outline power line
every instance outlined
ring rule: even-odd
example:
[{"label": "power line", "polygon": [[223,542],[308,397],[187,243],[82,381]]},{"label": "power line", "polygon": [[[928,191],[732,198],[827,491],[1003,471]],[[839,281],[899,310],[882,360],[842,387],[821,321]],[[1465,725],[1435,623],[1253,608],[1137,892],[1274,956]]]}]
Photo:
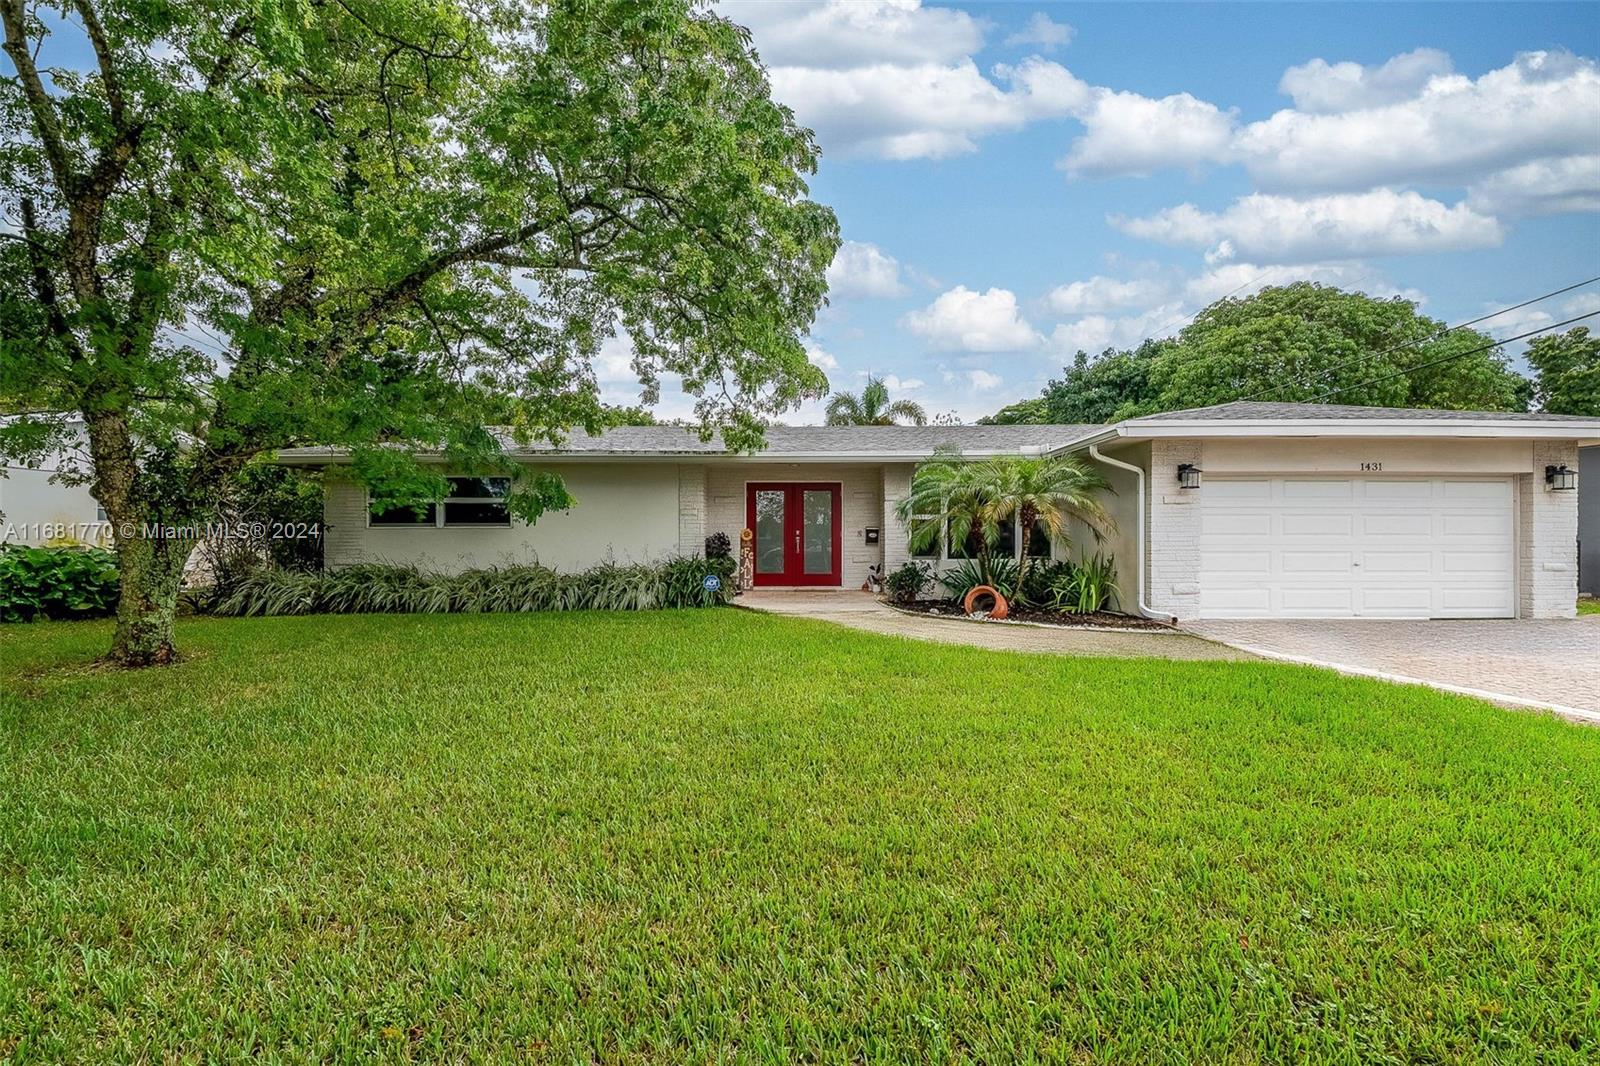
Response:
[{"label": "power line", "polygon": [[[1396,345],[1371,355],[1362,354],[1315,372],[1324,376],[1366,359],[1379,359],[1390,354],[1433,341],[1448,334],[1565,293],[1600,280],[1600,276],[1596,276],[1455,325],[1445,327],[1430,335]],[[1244,401],[1255,400],[1280,394],[1291,385],[1279,385],[1240,399]],[[1511,338],[1497,343],[1508,343],[1520,338]]]},{"label": "power line", "polygon": [[1393,372],[1382,376],[1327,392],[1315,398],[1311,403],[1319,403],[1339,394],[1372,385],[1470,355],[1485,352],[1505,343],[1510,343],[1561,328],[1586,319],[1600,316],[1600,311],[1593,311],[1569,319],[1461,352],[1455,353]]}]

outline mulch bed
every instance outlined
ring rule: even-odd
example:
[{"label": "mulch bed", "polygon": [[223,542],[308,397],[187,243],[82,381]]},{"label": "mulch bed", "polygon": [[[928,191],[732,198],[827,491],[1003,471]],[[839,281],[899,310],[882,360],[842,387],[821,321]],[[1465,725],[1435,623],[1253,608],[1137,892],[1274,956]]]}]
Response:
[{"label": "mulch bed", "polygon": [[[1034,608],[1020,608],[1013,605],[1006,620],[981,619],[987,621],[1024,622],[1071,628],[1096,628],[1169,631],[1174,627],[1157,620],[1108,612],[1077,614]],[[953,601],[935,601],[923,600],[910,603],[889,602],[894,608],[910,612],[950,618],[965,618],[960,605]]]}]

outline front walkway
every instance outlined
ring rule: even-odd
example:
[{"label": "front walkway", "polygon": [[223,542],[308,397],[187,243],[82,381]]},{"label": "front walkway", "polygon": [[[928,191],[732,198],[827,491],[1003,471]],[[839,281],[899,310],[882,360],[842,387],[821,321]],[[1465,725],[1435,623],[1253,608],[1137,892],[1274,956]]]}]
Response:
[{"label": "front walkway", "polygon": [[734,599],[735,605],[762,612],[813,618],[879,634],[1001,650],[1107,657],[1147,657],[1171,659],[1245,659],[1253,657],[1223,645],[1172,632],[1078,630],[1017,624],[975,622],[956,618],[940,618],[895,611],[870,594],[852,590],[752,590]]},{"label": "front walkway", "polygon": [[1486,698],[1504,704],[1545,708],[1578,720],[1600,724],[1600,615],[1568,620],[1392,621],[1357,619],[1302,621],[1212,621],[1184,623],[1184,629],[1260,656],[1329,667],[1346,672],[1418,683]]}]

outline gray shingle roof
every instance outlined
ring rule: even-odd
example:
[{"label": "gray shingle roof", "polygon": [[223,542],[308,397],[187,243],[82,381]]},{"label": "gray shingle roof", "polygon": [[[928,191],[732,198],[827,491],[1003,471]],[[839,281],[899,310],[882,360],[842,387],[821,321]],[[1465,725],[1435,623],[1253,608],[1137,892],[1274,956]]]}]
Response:
[{"label": "gray shingle roof", "polygon": [[[960,426],[767,427],[762,455],[812,455],[929,454],[946,444],[968,454],[1010,452],[1029,447],[1054,447],[1100,428],[1094,425],[964,425]],[[671,426],[616,427],[593,436],[580,431],[572,433],[559,447],[540,441],[525,445],[510,444],[511,450],[539,453],[602,454],[726,454],[721,439],[704,442],[694,430]]]},{"label": "gray shingle roof", "polygon": [[1153,421],[1229,420],[1244,421],[1319,419],[1341,420],[1504,421],[1526,421],[1593,422],[1600,426],[1600,418],[1556,414],[1412,409],[1297,403],[1271,403],[1236,401],[1231,403],[1155,414],[1129,420],[1130,426]]}]

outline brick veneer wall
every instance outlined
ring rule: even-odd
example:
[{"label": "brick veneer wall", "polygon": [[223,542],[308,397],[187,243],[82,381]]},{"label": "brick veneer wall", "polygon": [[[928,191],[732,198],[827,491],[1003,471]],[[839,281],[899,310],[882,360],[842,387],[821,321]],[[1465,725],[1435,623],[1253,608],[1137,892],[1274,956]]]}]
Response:
[{"label": "brick veneer wall", "polygon": [[1579,461],[1575,443],[1535,441],[1532,448],[1532,468],[1529,473],[1518,477],[1519,507],[1519,614],[1526,618],[1567,618],[1576,616],[1578,507],[1576,491],[1551,491],[1543,476],[1546,465],[1564,465],[1575,470]]},{"label": "brick veneer wall", "polygon": [[1150,463],[1146,481],[1147,503],[1147,556],[1148,604],[1155,610],[1169,613],[1180,619],[1198,618],[1200,607],[1199,573],[1201,520],[1199,503],[1204,487],[1188,490],[1179,489],[1175,470],[1180,463],[1190,463],[1203,468],[1203,441],[1186,439],[1152,440]]},{"label": "brick veneer wall", "polygon": [[[678,554],[685,556],[703,555],[706,532],[706,469],[704,465],[678,465],[678,493],[679,507],[678,530]],[[737,534],[730,534],[730,542],[737,558],[738,545]]]}]

